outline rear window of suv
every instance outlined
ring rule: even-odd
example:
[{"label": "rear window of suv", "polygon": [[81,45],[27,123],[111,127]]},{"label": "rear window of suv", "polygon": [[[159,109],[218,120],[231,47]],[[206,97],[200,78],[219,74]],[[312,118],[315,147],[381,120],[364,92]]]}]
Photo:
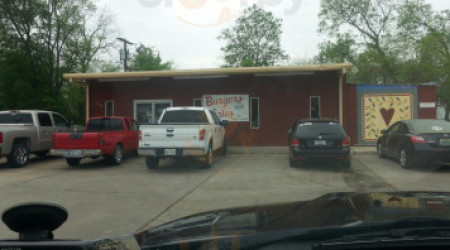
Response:
[{"label": "rear window of suv", "polygon": [[296,132],[296,136],[303,137],[310,137],[308,136],[316,137],[320,135],[324,136],[328,135],[341,136],[346,136],[346,134],[340,124],[333,122],[315,122],[317,123],[312,122],[309,122],[305,123],[301,123],[299,124]]}]

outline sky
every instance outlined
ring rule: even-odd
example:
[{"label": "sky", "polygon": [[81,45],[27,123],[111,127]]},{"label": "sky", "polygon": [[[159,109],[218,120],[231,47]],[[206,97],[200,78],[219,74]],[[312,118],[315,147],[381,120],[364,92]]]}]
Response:
[{"label": "sky", "polygon": [[[176,69],[217,68],[224,64],[223,53],[220,49],[225,43],[217,39],[223,29],[232,27],[234,21],[247,6],[256,3],[261,7],[272,12],[278,18],[283,20],[282,28],[281,47],[285,50],[292,60],[311,58],[318,53],[317,45],[326,40],[325,36],[319,34],[317,30],[319,21],[318,16],[320,9],[320,0],[315,0],[94,0],[99,8],[107,7],[114,17],[114,24],[119,32],[119,36],[137,44],[141,43],[154,48],[159,51],[163,61],[173,61]],[[450,0],[428,0],[435,10],[450,9]],[[117,61],[120,52],[112,50],[111,54],[117,53]],[[131,54],[135,46],[131,45],[130,50]],[[116,46],[120,46],[119,40]]]}]

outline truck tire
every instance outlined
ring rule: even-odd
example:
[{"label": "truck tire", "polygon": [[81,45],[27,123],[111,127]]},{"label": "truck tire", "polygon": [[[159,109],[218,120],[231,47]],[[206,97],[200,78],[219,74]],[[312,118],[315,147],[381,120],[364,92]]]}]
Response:
[{"label": "truck tire", "polygon": [[228,151],[227,146],[227,142],[225,138],[223,141],[223,144],[221,148],[221,155],[223,155],[223,156],[227,154],[227,149]]},{"label": "truck tire", "polygon": [[145,159],[147,168],[150,169],[156,169],[158,166],[159,162],[159,158],[155,157],[146,157]]},{"label": "truck tire", "polygon": [[114,149],[113,155],[109,157],[109,160],[115,165],[120,165],[122,161],[123,157],[123,150],[121,145],[116,145]]},{"label": "truck tire", "polygon": [[16,143],[18,144],[14,144],[11,152],[8,158],[8,163],[11,167],[16,168],[25,166],[29,159],[29,150],[26,144],[22,143]]},{"label": "truck tire", "polygon": [[204,167],[207,168],[211,168],[213,164],[214,159],[213,152],[214,154],[212,144],[210,143],[206,154],[205,157],[204,162],[205,160],[204,165]]},{"label": "truck tire", "polygon": [[66,158],[66,161],[69,166],[74,167],[79,165],[81,160],[82,159],[76,158]]}]

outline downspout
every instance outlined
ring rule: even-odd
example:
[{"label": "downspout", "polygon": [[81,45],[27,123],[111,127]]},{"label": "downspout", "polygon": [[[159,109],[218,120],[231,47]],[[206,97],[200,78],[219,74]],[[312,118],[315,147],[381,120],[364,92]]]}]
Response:
[{"label": "downspout", "polygon": [[344,68],[341,73],[339,77],[339,121],[341,125],[344,125],[343,105],[343,90],[344,78],[346,73],[346,69]]},{"label": "downspout", "polygon": [[90,86],[88,82],[85,82],[85,94],[86,94],[85,99],[86,111],[85,109],[86,117],[86,122],[90,117]]}]

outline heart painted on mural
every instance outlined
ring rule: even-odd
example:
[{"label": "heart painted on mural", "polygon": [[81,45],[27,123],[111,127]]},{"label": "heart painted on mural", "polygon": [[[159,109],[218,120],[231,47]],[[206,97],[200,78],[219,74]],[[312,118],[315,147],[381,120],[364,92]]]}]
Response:
[{"label": "heart painted on mural", "polygon": [[391,108],[392,109],[387,109],[384,108],[380,109],[380,112],[383,118],[386,125],[386,126],[390,126],[389,125],[392,119],[395,112],[395,110]]}]

